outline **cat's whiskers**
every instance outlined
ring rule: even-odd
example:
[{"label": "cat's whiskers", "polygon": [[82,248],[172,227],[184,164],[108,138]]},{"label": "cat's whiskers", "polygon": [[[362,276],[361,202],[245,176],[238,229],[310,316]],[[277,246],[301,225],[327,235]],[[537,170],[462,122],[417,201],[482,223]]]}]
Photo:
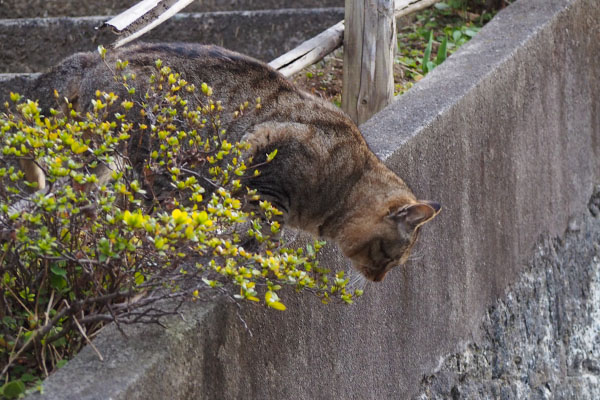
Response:
[{"label": "cat's whiskers", "polygon": [[286,247],[291,247],[291,246],[298,238],[300,234],[299,230],[288,228],[284,228],[286,229],[282,229],[281,238],[282,238],[283,246]]},{"label": "cat's whiskers", "polygon": [[348,273],[349,277],[349,282],[346,286],[350,293],[356,290],[363,290],[369,281],[359,272],[351,268]]},{"label": "cat's whiskers", "polygon": [[411,253],[407,259],[407,262],[412,262],[421,260],[424,257],[425,253],[423,248],[420,248],[416,250],[418,251],[411,252]]}]

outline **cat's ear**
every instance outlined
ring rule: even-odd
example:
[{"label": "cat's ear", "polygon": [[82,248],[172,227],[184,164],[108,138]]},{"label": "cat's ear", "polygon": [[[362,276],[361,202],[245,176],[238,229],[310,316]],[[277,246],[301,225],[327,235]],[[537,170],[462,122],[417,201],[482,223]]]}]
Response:
[{"label": "cat's ear", "polygon": [[402,207],[399,209],[389,214],[387,218],[388,218],[399,224],[413,229],[431,220],[440,212],[441,206],[439,203],[431,201],[420,201],[420,202]]}]

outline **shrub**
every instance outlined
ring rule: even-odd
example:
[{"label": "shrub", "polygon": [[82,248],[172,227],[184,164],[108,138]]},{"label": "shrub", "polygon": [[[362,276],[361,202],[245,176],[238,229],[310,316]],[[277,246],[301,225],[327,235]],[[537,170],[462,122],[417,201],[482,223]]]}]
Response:
[{"label": "shrub", "polygon": [[[4,396],[9,397],[23,392],[25,384],[51,372],[73,354],[105,323],[159,323],[163,316],[176,313],[182,302],[223,295],[235,300],[257,302],[281,311],[286,309],[277,292],[285,285],[317,294],[325,301],[338,298],[348,303],[361,291],[347,292],[343,271],[335,274],[319,266],[315,256],[323,243],[318,241],[303,248],[285,248],[276,240],[281,228],[277,218],[280,212],[245,186],[243,181],[261,169],[244,155],[247,144],[229,141],[219,119],[226,112],[222,104],[213,100],[213,89],[204,83],[198,88],[158,60],[142,102],[135,100],[135,76],[127,71],[127,62],[118,62],[113,72],[128,96],[98,90],[89,113],[78,113],[68,101],[45,116],[36,102],[11,94],[12,104],[6,104],[6,113],[0,115],[0,351]],[[37,191],[34,183],[27,182],[17,163],[25,161],[36,163],[46,176],[47,187]],[[260,99],[240,105],[233,112],[236,118],[243,118],[261,106]],[[131,141],[142,142],[150,149],[139,165],[132,153]],[[248,201],[260,204],[255,212],[243,207]],[[278,155],[269,153],[267,163]],[[255,243],[254,250],[246,244]]]}]

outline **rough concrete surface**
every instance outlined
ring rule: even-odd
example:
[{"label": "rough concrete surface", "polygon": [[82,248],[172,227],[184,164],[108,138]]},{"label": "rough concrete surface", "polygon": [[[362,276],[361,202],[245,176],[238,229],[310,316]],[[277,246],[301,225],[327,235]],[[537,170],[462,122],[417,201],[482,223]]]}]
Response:
[{"label": "rough concrete surface", "polygon": [[[533,273],[525,267],[535,256],[540,237],[561,237],[571,217],[581,215],[600,178],[600,40],[600,6],[597,0],[518,0],[501,12],[476,37],[394,103],[361,127],[371,147],[422,197],[442,202],[444,210],[423,232],[416,252],[421,258],[391,272],[383,283],[367,285],[364,297],[353,306],[323,305],[310,295],[293,296],[285,313],[246,305],[240,310],[216,303],[199,316],[190,337],[170,341],[171,332],[139,331],[128,340],[145,350],[122,358],[118,355],[128,347],[109,330],[97,342],[107,361],[97,362],[89,349],[45,382],[45,398],[85,399],[90,398],[139,399],[164,398],[164,392],[177,387],[169,398],[228,399],[411,399],[423,389],[423,377],[433,376],[447,355],[460,354],[468,343],[484,343],[487,334],[480,325],[489,307],[505,296],[506,288]],[[324,261],[333,267],[344,267],[346,261],[331,247]],[[108,391],[116,379],[110,368],[118,363],[121,392]],[[562,296],[558,283],[549,276],[549,292]],[[541,327],[551,332],[569,321],[551,319],[552,325]],[[151,354],[157,367],[144,368]],[[586,350],[583,343],[572,350]],[[239,320],[244,319],[252,335]],[[568,304],[561,299],[551,304]],[[521,363],[533,362],[523,357]]]},{"label": "rough concrete surface", "polygon": [[[139,2],[139,0],[87,0],[83,1],[63,0],[0,0],[0,18],[4,19],[68,16],[113,15],[126,9]],[[237,11],[242,10],[264,10],[290,8],[344,7],[344,0],[196,0],[185,8],[185,12]]]},{"label": "rough concrete surface", "polygon": [[[505,295],[486,311],[481,327],[483,334],[479,340],[468,343],[465,350],[445,357],[433,374],[424,377],[421,383],[421,393],[414,399],[423,400],[464,399],[480,400],[489,399],[562,399],[595,400],[600,398],[600,218],[596,207],[595,219],[591,211],[570,222],[568,231],[563,238],[545,238],[539,241],[532,260],[517,282],[510,287]],[[600,204],[600,186],[591,200]]]},{"label": "rough concrete surface", "polygon": [[[343,19],[343,8],[323,8],[321,9],[294,9],[255,11],[240,11],[205,13],[178,14],[144,36],[143,40],[150,42],[193,42],[219,45],[254,56],[265,61],[269,61],[292,49],[303,41],[319,33]],[[99,44],[107,46],[115,40],[116,36],[108,29],[95,30],[108,18],[104,17],[81,17],[77,18],[43,18],[0,20],[0,73],[42,72],[69,55],[76,52],[95,50]]]}]

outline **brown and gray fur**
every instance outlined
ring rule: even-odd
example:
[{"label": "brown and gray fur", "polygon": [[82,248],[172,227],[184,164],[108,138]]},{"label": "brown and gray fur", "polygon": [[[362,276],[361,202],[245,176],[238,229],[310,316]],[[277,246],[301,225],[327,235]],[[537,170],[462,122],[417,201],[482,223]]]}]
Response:
[{"label": "brown and gray fur", "polygon": [[[215,89],[215,95],[225,106],[236,107],[245,101],[261,97],[262,108],[253,113],[251,118],[235,120],[224,118],[223,122],[232,140],[244,139],[251,143],[256,162],[275,149],[279,151],[274,160],[263,167],[259,176],[250,180],[249,185],[284,212],[284,223],[322,237],[334,240],[357,269],[369,280],[380,281],[391,268],[406,261],[422,224],[432,219],[441,210],[438,203],[426,201],[418,201],[406,184],[371,152],[355,124],[337,107],[297,88],[276,71],[259,61],[218,47],[189,44],[142,44],[110,52],[105,61],[112,66],[117,59],[129,60],[129,68],[140,77],[149,76],[154,70],[155,60],[159,59],[198,87],[203,81]],[[56,107],[52,94],[54,89],[74,103],[79,112],[88,109],[97,89],[111,90],[118,94],[124,94],[122,86],[114,81],[112,73],[96,53],[81,53],[70,57],[36,81],[32,90],[43,108]],[[41,179],[33,174],[32,181]]]}]

